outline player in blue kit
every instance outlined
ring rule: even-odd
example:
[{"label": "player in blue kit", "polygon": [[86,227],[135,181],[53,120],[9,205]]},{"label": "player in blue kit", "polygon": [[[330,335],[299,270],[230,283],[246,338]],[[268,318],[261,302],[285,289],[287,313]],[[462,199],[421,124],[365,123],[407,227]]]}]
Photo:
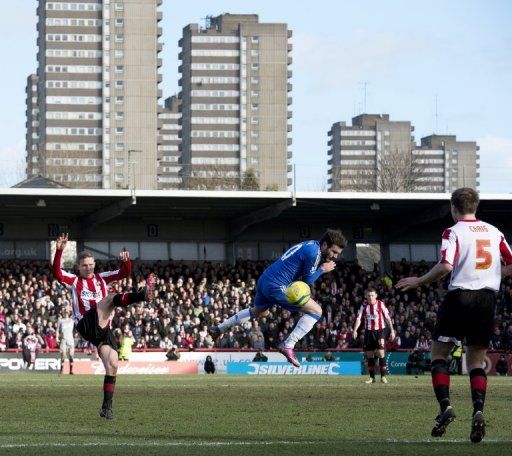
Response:
[{"label": "player in blue kit", "polygon": [[341,231],[328,229],[319,241],[305,241],[292,247],[263,272],[257,283],[256,294],[253,307],[247,308],[242,310],[219,325],[211,328],[210,333],[215,340],[223,333],[233,326],[241,325],[254,317],[263,317],[268,315],[269,308],[277,304],[284,308],[293,312],[301,311],[303,315],[285,341],[278,346],[278,350],[296,367],[301,367],[293,352],[295,344],[311,330],[322,315],[322,307],[310,298],[304,305],[297,306],[290,303],[286,296],[287,287],[294,281],[300,280],[310,285],[322,275],[335,269],[335,261],[346,246],[347,242]]}]

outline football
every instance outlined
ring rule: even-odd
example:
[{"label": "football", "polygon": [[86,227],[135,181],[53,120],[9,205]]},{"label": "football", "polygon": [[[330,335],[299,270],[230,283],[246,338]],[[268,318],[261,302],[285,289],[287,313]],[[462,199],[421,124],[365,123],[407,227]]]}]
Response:
[{"label": "football", "polygon": [[310,288],[305,282],[299,281],[295,281],[288,286],[286,291],[286,295],[288,302],[294,305],[299,306],[305,305],[309,301],[311,293]]}]

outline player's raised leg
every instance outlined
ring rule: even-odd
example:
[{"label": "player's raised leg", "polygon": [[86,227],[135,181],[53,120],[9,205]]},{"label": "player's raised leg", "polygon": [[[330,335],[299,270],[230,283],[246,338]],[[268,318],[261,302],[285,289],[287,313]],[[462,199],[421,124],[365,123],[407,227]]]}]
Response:
[{"label": "player's raised leg", "polygon": [[444,342],[434,341],[432,345],[432,361],[431,368],[432,382],[435,394],[440,407],[440,412],[435,420],[435,424],[430,435],[434,437],[440,437],[445,433],[447,426],[455,419],[455,414],[453,409],[450,404],[450,397],[449,393],[450,383],[450,379],[448,367],[448,358],[454,343],[448,342]]},{"label": "player's raised leg", "polygon": [[209,332],[215,341],[221,334],[222,334],[232,327],[235,326],[239,326],[248,321],[254,317],[265,316],[263,315],[266,311],[268,313],[266,309],[262,310],[256,309],[253,307],[243,309],[220,324],[211,328]]}]

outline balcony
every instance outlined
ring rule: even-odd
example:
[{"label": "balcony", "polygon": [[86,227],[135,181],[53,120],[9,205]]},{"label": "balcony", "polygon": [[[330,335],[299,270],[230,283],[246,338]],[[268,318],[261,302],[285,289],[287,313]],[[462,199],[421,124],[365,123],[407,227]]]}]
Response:
[{"label": "balcony", "polygon": [[293,158],[293,154],[292,151],[287,151],[287,158],[288,160]]},{"label": "balcony", "polygon": [[292,124],[287,124],[287,132],[291,132],[292,130]]},{"label": "balcony", "polygon": [[288,38],[290,38],[294,35],[293,34],[292,30],[288,30]]},{"label": "balcony", "polygon": [[287,181],[287,186],[291,186],[293,184],[293,180],[292,178],[288,178]]},{"label": "balcony", "polygon": [[287,173],[291,173],[293,170],[293,166],[292,164],[288,164],[287,167]]},{"label": "balcony", "polygon": [[158,68],[162,67],[163,63],[163,62],[162,58],[157,58],[157,68]]},{"label": "balcony", "polygon": [[293,84],[289,83],[287,83],[287,91],[290,92],[291,92],[293,88]]},{"label": "balcony", "polygon": [[291,65],[293,63],[293,59],[290,55],[288,58],[287,56],[287,65]]},{"label": "balcony", "polygon": [[292,144],[293,140],[291,139],[293,138],[289,137],[287,139],[287,146],[293,145]]},{"label": "balcony", "polygon": [[158,22],[162,20],[163,20],[163,12],[159,11],[157,11],[157,20]]},{"label": "balcony", "polygon": [[292,118],[292,111],[287,111],[287,118],[290,119]]},{"label": "balcony", "polygon": [[288,79],[292,78],[293,73],[292,70],[288,70],[287,73],[287,77]]},{"label": "balcony", "polygon": [[[327,164],[330,166],[334,165],[333,164],[333,158],[332,158],[328,160]],[[331,170],[328,171],[331,172]]]},{"label": "balcony", "polygon": [[293,98],[291,97],[287,97],[287,104],[289,107],[292,103]]},{"label": "balcony", "polygon": [[293,45],[290,43],[288,43],[287,47],[287,51],[290,52],[293,50]]}]

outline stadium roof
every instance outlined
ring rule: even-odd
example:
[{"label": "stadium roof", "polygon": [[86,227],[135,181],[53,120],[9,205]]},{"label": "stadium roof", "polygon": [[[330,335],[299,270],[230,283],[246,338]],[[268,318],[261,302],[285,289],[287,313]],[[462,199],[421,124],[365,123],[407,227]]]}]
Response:
[{"label": "stadium roof", "polygon": [[[230,220],[235,233],[254,223],[277,218],[282,222],[296,223],[314,218],[317,222],[332,223],[341,218],[349,218],[354,221],[377,217],[383,220],[414,221],[419,223],[442,219],[449,215],[449,195],[436,193],[377,193],[293,192],[194,191],[186,190],[166,191],[132,190],[104,190],[35,188],[0,188],[0,214],[1,219],[16,218],[29,219],[55,218],[79,221],[86,225],[96,225],[117,218],[144,218],[156,220],[197,219],[215,219]],[[482,194],[479,214],[484,219],[492,214],[492,220],[498,219],[508,222],[512,217],[512,194]]]}]

